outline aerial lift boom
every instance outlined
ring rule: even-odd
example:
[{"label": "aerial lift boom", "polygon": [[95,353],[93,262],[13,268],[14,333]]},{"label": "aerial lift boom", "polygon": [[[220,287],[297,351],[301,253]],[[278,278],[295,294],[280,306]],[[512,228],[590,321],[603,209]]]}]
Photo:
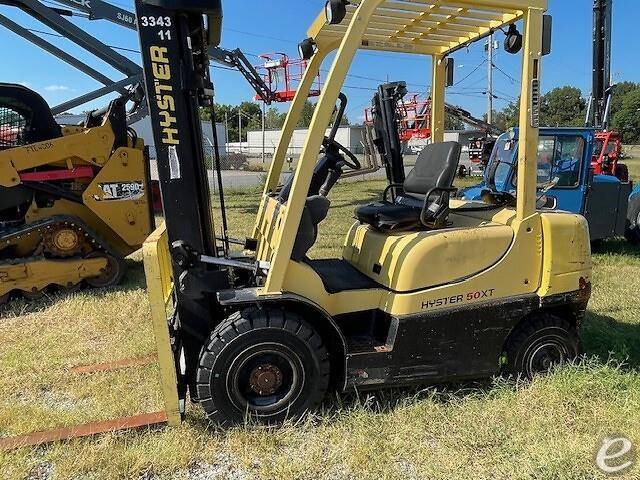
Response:
[{"label": "aerial lift boom", "polygon": [[608,125],[613,85],[611,81],[612,39],[612,20],[613,0],[594,0],[593,13],[593,81],[587,121],[593,127],[607,130]]},{"label": "aerial lift boom", "polygon": [[623,183],[629,182],[629,172],[627,166],[619,162],[622,156],[622,140],[619,133],[609,129],[613,95],[615,91],[615,86],[612,82],[611,66],[612,62],[612,32],[613,0],[594,0],[593,11],[593,57],[592,90],[587,111],[586,125],[597,129],[595,136],[595,145],[592,164],[595,173],[615,176]]},{"label": "aerial lift boom", "polygon": [[[55,115],[65,112],[113,92],[128,96],[142,81],[142,70],[140,66],[93,36],[64,17],[73,15],[74,11],[50,7],[37,0],[0,0],[0,4],[16,7],[109,65],[126,76],[120,80],[113,80],[73,55],[56,46],[3,15],[0,15],[0,25],[10,30],[89,76],[104,86],[52,107],[51,111]],[[102,12],[110,12],[110,5],[98,0],[95,4],[93,0],[80,5],[70,1],[64,4],[89,11],[96,9]],[[146,116],[146,106],[142,100],[140,91],[135,98],[136,104],[129,114],[130,123]],[[118,22],[133,29],[130,21]],[[113,21],[114,17],[105,14],[106,19]],[[127,17],[122,9],[120,16]],[[114,12],[117,19],[119,13]],[[102,18],[99,14],[94,18]]]}]

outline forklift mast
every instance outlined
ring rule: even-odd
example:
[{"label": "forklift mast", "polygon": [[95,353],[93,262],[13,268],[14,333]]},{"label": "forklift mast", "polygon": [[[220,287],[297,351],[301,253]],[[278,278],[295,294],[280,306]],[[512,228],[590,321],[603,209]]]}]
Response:
[{"label": "forklift mast", "polygon": [[198,255],[218,257],[212,217],[211,198],[202,139],[201,109],[209,109],[213,112],[213,85],[210,79],[208,49],[219,44],[222,15],[221,0],[152,0],[146,1],[136,0],[136,9],[149,110],[157,153],[158,171],[177,294],[177,319],[182,338],[177,338],[184,350],[186,369],[185,373],[193,390],[194,375],[202,340],[209,333],[212,305],[200,286],[204,284],[225,286],[227,274],[215,266],[196,265]]},{"label": "forklift mast", "polygon": [[593,15],[593,79],[591,104],[589,110],[587,122],[596,128],[607,129],[608,121],[612,91],[611,76],[612,42],[612,18],[613,0],[594,0]]},{"label": "forklift mast", "polygon": [[402,184],[405,179],[405,174],[399,128],[399,105],[407,91],[406,82],[393,82],[381,85],[372,100],[372,111],[374,131],[374,137],[373,141],[381,156],[385,167],[388,181],[392,184]]}]

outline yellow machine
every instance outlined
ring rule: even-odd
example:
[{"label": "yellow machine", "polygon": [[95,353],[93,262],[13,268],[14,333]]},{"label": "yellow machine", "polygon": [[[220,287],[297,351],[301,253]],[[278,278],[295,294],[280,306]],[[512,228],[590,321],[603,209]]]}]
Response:
[{"label": "yellow machine", "polygon": [[125,272],[124,257],[139,249],[153,228],[154,220],[150,204],[148,169],[143,143],[126,124],[125,97],[112,101],[106,110],[89,113],[84,126],[61,127],[55,121],[47,104],[38,94],[20,85],[0,84],[0,304],[6,302],[12,294],[21,294],[28,297],[39,296],[49,287],[68,289],[78,288],[84,282],[90,286],[103,287],[118,283]]},{"label": "yellow machine", "polygon": [[[309,31],[309,38],[300,44],[301,54],[311,62],[289,111],[261,200],[253,236],[244,243],[244,252],[230,252],[231,238],[214,238],[199,133],[198,107],[210,107],[210,86],[202,55],[217,36],[202,34],[204,12],[212,29],[221,17],[220,1],[203,10],[200,2],[137,2],[138,19],[164,18],[164,26],[140,29],[147,88],[159,96],[148,95],[156,142],[166,222],[145,247],[145,259],[166,395],[174,415],[188,388],[213,422],[241,422],[247,415],[271,424],[316,408],[330,388],[347,390],[430,383],[491,376],[505,371],[530,377],[576,357],[581,349],[577,332],[591,294],[590,237],[585,219],[579,215],[537,209],[536,162],[542,57],[548,50],[550,20],[544,16],[547,0],[350,0],[330,0]],[[332,119],[338,124],[347,98],[339,93],[358,49],[416,54],[432,58],[432,144],[421,153],[413,170],[404,178],[404,166],[390,164],[393,131],[378,130],[378,146],[386,161],[389,184],[376,203],[357,207],[356,221],[346,235],[342,259],[310,259],[308,254],[330,209],[330,191],[346,169],[359,170],[358,158],[325,133]],[[489,194],[487,204],[454,200],[452,183],[459,163],[460,144],[443,142],[448,57],[454,52],[501,29],[508,31],[505,46],[511,54],[523,50],[518,179],[515,207]],[[335,53],[296,171],[286,185],[278,185],[289,143],[319,69],[331,53]],[[180,90],[180,79],[195,74],[194,91]],[[373,107],[384,110],[385,96],[376,97]],[[180,39],[190,34],[189,52]],[[179,12],[184,21],[172,28]],[[169,310],[169,335],[164,327]],[[515,23],[523,21],[522,35]],[[177,393],[170,383],[177,379]]]}]

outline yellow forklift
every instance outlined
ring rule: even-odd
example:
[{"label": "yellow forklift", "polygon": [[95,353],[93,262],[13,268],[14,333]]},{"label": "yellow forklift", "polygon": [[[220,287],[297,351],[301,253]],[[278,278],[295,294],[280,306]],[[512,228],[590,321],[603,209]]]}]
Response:
[{"label": "yellow forklift", "polygon": [[85,284],[92,287],[104,287],[118,284],[125,272],[125,257],[139,249],[155,227],[150,190],[149,170],[143,142],[127,125],[126,104],[135,93],[112,100],[107,108],[90,112],[83,125],[62,127],[56,122],[48,105],[39,94],[21,85],[0,83],[0,306],[12,296],[39,297],[49,288],[75,290]]},{"label": "yellow forklift", "polygon": [[[145,263],[169,422],[177,421],[187,396],[201,405],[208,419],[218,423],[235,423],[248,417],[274,424],[316,408],[331,388],[343,391],[454,381],[510,373],[529,377],[575,358],[580,352],[578,333],[591,293],[591,264],[588,226],[581,215],[536,209],[543,199],[536,178],[542,56],[550,50],[550,19],[544,15],[548,0],[350,0],[329,0],[300,46],[301,55],[310,61],[286,120],[261,199],[252,238],[231,239],[222,200],[222,236],[214,235],[211,199],[201,139],[200,108],[213,109],[213,86],[209,76],[207,49],[219,43],[222,14],[221,0],[137,0],[136,5],[149,106],[153,126],[166,222],[145,244]],[[308,257],[330,209],[331,190],[344,173],[360,168],[358,159],[331,134],[324,136],[331,121],[338,125],[348,99],[340,92],[356,52],[361,49],[421,55],[432,59],[432,143],[422,151],[413,170],[406,177],[391,118],[378,122],[376,143],[385,162],[389,184],[377,202],[357,207],[355,224],[346,232],[342,258],[312,259]],[[461,145],[444,141],[445,90],[451,53],[501,30],[505,32],[505,49],[514,54],[522,50],[522,81],[517,193],[515,202],[489,197],[483,202],[454,200],[452,183],[458,168]],[[295,173],[285,185],[278,185],[290,139],[321,65],[331,53],[335,54]],[[374,102],[382,117],[399,89],[403,84],[381,88]]]}]

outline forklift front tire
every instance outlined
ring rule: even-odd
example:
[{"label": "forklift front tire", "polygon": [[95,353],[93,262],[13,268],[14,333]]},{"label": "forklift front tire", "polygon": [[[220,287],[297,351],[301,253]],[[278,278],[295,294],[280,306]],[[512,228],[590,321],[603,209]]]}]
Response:
[{"label": "forklift front tire", "polygon": [[279,424],[289,418],[298,418],[306,412],[315,410],[321,403],[328,389],[330,371],[329,356],[321,338],[314,328],[297,314],[278,309],[254,309],[236,313],[220,324],[212,333],[201,353],[197,377],[197,390],[201,405],[210,421],[221,425],[240,424],[248,419],[271,425]]},{"label": "forklift front tire", "polygon": [[507,357],[506,374],[519,375],[530,380],[537,374],[547,373],[556,367],[574,360],[581,352],[581,344],[576,328],[572,326],[565,320],[557,316],[546,313],[539,313],[528,319],[514,331],[507,343],[506,351]]}]

